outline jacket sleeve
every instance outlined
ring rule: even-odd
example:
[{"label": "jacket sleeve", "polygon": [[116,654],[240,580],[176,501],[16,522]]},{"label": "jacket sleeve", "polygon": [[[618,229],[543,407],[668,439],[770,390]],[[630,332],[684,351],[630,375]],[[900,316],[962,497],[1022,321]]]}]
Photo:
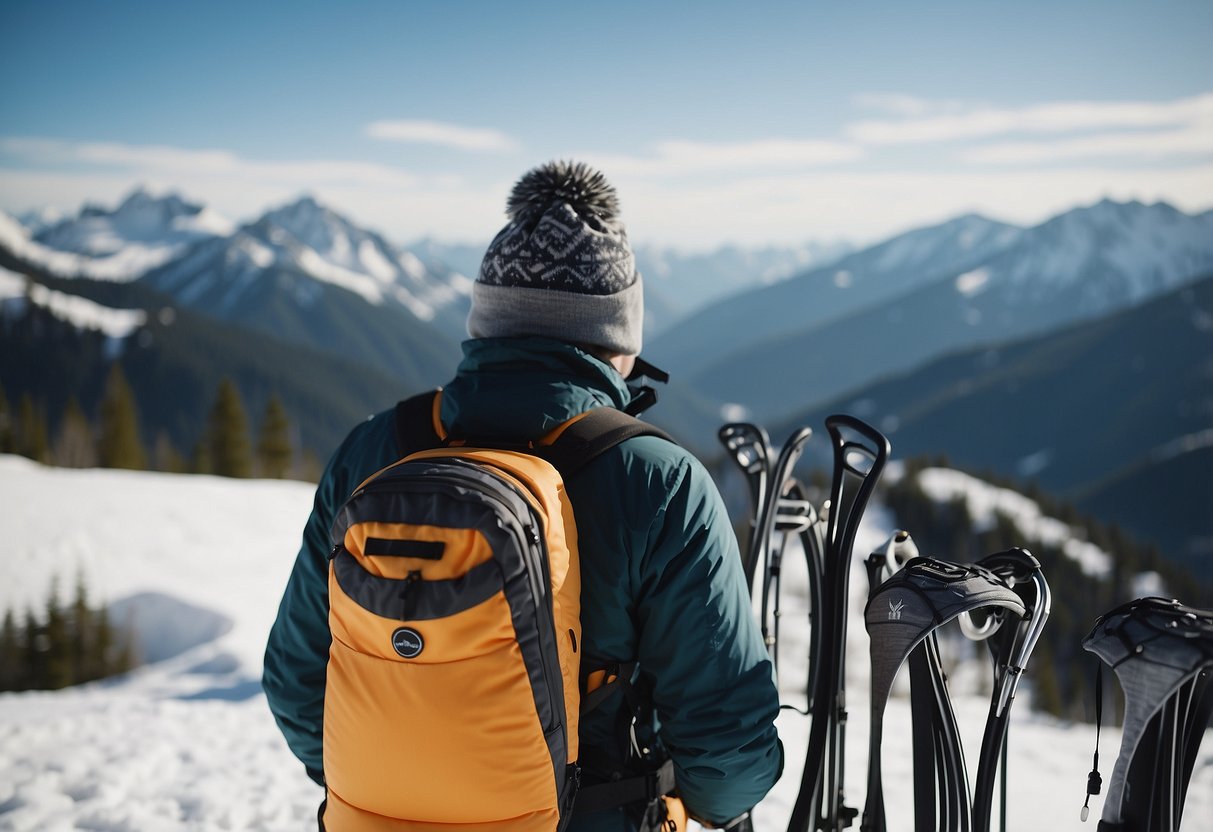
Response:
[{"label": "jacket sleeve", "polygon": [[265,650],[262,683],[268,705],[293,754],[302,762],[312,780],[323,782],[322,733],[327,664],[331,638],[328,623],[328,561],[330,528],[337,509],[366,473],[376,470],[365,448],[371,421],[356,427],[333,455],[317,487],[313,508],[304,529],[301,546],[286,587]]},{"label": "jacket sleeve", "polygon": [[648,551],[641,568],[638,613],[640,621],[639,658],[652,689],[664,741],[674,761],[679,793],[694,816],[720,825],[757,805],[782,773],[783,757],[774,722],[780,708],[772,664],[759,634],[746,589],[736,539],[718,492],[703,466],[690,456],[668,473],[664,489],[668,498],[649,528]]}]

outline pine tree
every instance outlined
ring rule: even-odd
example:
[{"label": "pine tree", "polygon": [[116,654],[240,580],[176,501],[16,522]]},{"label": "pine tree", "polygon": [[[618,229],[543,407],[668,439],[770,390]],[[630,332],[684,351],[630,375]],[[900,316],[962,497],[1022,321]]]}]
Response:
[{"label": "pine tree", "polygon": [[60,603],[58,578],[53,579],[42,621],[27,607],[23,626],[17,624],[12,610],[6,611],[0,631],[0,690],[58,689],[126,672],[134,666],[133,638],[127,633],[118,632],[112,627],[107,609],[102,605],[95,608],[90,604],[83,574],[78,574],[72,603],[65,607]]},{"label": "pine tree", "polygon": [[73,395],[68,401],[52,450],[52,460],[57,466],[73,468],[86,468],[95,467],[98,462],[91,424]]},{"label": "pine tree", "polygon": [[192,473],[199,474],[214,474],[214,468],[210,447],[209,438],[205,438],[195,444],[189,463],[189,469]]},{"label": "pine tree", "polygon": [[29,393],[24,393],[20,399],[16,435],[16,452],[38,462],[49,462],[49,445],[45,409],[37,406]]},{"label": "pine tree", "polygon": [[119,363],[115,362],[107,378],[105,396],[101,404],[101,436],[98,451],[103,467],[141,470],[146,467],[146,457],[139,436],[139,417],[134,395]]},{"label": "pine tree", "polygon": [[2,384],[0,384],[0,453],[14,453],[13,423],[14,419],[11,406],[7,398]]},{"label": "pine tree", "polygon": [[208,441],[211,464],[216,475],[231,477],[247,477],[251,475],[252,461],[251,446],[246,412],[235,384],[229,379],[224,378],[220,383],[215,402],[208,420]]},{"label": "pine tree", "polygon": [[103,654],[106,658],[105,675],[110,676],[127,672],[136,666],[136,648],[134,636],[129,627],[122,631],[116,631],[109,619],[108,610],[102,608],[99,613],[98,633],[100,642],[106,646]]},{"label": "pine tree", "polygon": [[24,618],[21,666],[23,673],[18,690],[45,688],[45,677],[46,635],[36,619],[32,609],[27,607]]},{"label": "pine tree", "polygon": [[93,653],[95,636],[93,624],[94,615],[89,605],[83,572],[77,574],[76,587],[69,620],[69,650],[71,661],[73,679],[75,683],[90,681],[100,677],[100,664]]},{"label": "pine tree", "polygon": [[109,615],[108,609],[102,605],[95,613],[95,625],[94,641],[92,653],[95,663],[95,678],[102,678],[124,672],[130,668],[129,663],[120,664],[116,654],[115,638]]},{"label": "pine tree", "polygon": [[11,609],[6,609],[0,631],[0,691],[8,691],[17,690],[21,679],[21,673],[22,655],[20,637],[13,613]]},{"label": "pine tree", "polygon": [[1057,674],[1055,655],[1047,642],[1041,642],[1032,658],[1033,686],[1032,705],[1037,710],[1059,716],[1063,715],[1064,705]]},{"label": "pine tree", "polygon": [[269,398],[261,423],[257,447],[257,453],[261,476],[278,479],[285,478],[290,470],[293,457],[293,450],[289,435],[290,424],[283,406],[276,393]]},{"label": "pine tree", "polygon": [[44,687],[51,689],[59,689],[73,685],[71,636],[67,614],[59,602],[58,582],[56,578],[52,583],[47,602],[45,631],[46,643],[46,673]]}]

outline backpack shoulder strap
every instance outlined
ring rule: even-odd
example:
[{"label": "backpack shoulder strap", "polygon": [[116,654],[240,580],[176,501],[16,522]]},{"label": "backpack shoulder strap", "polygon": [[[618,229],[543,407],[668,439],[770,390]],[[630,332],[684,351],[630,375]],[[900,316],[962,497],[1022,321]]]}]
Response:
[{"label": "backpack shoulder strap", "polygon": [[[525,449],[547,460],[558,470],[563,478],[568,477],[608,450],[634,436],[651,435],[675,443],[667,433],[617,409],[604,407],[592,410],[571,419],[560,426],[544,441],[529,445]],[[395,407],[395,433],[399,454],[403,457],[418,451],[440,447],[448,439],[438,416],[442,391],[437,389],[402,400]]]},{"label": "backpack shoulder strap", "polygon": [[395,407],[394,424],[396,440],[400,458],[416,452],[440,447],[446,437],[438,415],[442,392],[440,388],[399,401]]},{"label": "backpack shoulder strap", "polygon": [[643,435],[655,436],[676,444],[674,439],[662,430],[614,408],[597,408],[567,422],[558,431],[557,435],[547,444],[537,445],[532,451],[550,462],[565,479],[608,450],[628,439]]}]

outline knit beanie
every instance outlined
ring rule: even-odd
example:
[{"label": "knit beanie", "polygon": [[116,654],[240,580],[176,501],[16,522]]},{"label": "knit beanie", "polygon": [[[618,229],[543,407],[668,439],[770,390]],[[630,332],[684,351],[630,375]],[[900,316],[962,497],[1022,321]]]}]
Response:
[{"label": "knit beanie", "polygon": [[525,173],[515,185],[506,205],[509,221],[489,245],[473,288],[467,331],[473,338],[536,335],[598,346],[619,354],[638,355],[642,346],[643,286],[620,216],[616,192],[601,173],[581,163],[553,161]]}]

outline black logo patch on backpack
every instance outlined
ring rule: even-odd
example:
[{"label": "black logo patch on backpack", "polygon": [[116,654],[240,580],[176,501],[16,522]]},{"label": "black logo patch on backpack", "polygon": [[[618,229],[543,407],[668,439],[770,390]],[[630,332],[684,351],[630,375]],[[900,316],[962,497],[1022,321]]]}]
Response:
[{"label": "black logo patch on backpack", "polygon": [[417,658],[424,648],[424,641],[421,635],[417,630],[406,627],[401,627],[394,631],[392,638],[392,646],[398,654],[407,659]]}]

